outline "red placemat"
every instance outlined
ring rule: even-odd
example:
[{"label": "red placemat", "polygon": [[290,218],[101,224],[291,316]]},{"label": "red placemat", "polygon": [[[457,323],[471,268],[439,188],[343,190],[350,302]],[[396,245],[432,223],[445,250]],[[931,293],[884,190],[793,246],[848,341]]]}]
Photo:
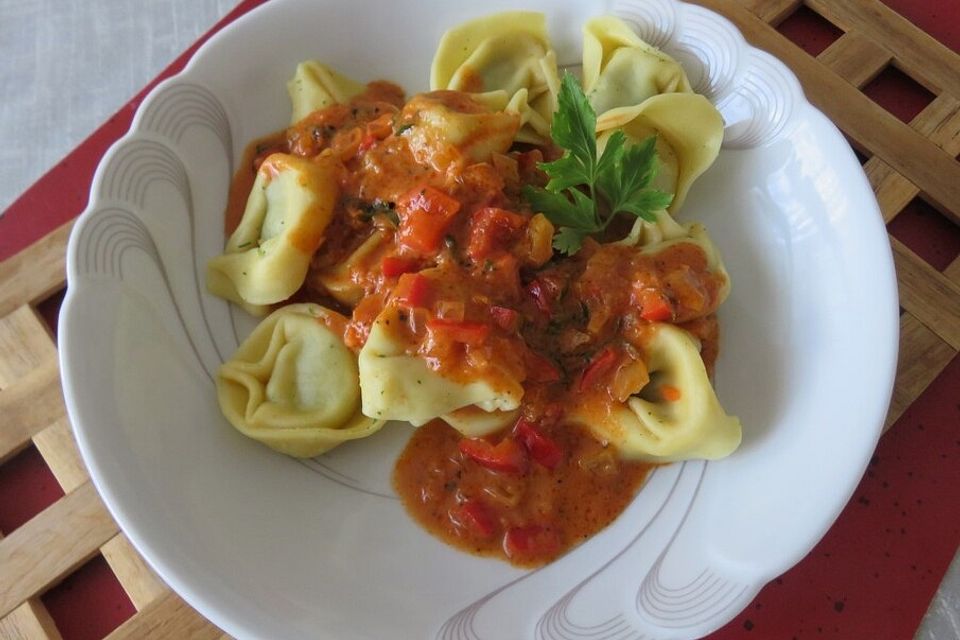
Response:
[{"label": "red placemat", "polygon": [[[712,637],[724,640],[751,638],[911,638],[960,542],[960,402],[960,358],[955,357],[920,398],[911,405],[881,442],[864,478],[851,501],[829,533],[801,563],[765,588],[742,614]],[[265,0],[247,0],[242,3],[12,205],[0,219],[0,260],[6,259],[80,213],[85,206],[92,174],[106,149],[126,131],[141,100],[157,82],[179,71],[196,49],[212,33]],[[133,613],[131,604],[102,560],[90,563],[43,597],[65,640],[100,638]],[[37,454],[31,449],[0,467],[0,531],[8,532],[63,494]],[[933,210],[924,210],[922,201],[913,213],[898,216],[890,228],[892,233],[940,270],[955,260],[960,247],[960,231]],[[960,15],[948,0],[890,0],[886,3],[952,48],[960,51]],[[906,121],[926,104],[914,86],[895,79],[877,87],[872,97]],[[780,30],[811,53],[823,50],[835,37],[817,16],[800,12]]]}]

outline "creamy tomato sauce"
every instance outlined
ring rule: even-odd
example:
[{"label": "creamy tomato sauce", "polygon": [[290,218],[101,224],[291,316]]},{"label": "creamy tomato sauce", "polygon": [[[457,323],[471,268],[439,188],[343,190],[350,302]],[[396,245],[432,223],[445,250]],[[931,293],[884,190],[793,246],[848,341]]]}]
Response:
[{"label": "creamy tomato sauce", "polygon": [[521,473],[504,473],[491,470],[459,452],[460,434],[438,419],[417,430],[396,464],[394,483],[408,510],[421,525],[435,535],[472,553],[507,557],[517,566],[538,566],[550,561],[611,523],[629,505],[651,467],[643,463],[623,461],[610,447],[605,447],[584,430],[567,425],[543,432],[564,452],[554,468],[532,463]]},{"label": "creamy tomato sauce", "polygon": [[[622,460],[613,447],[563,419],[574,400],[599,416],[643,389],[651,379],[642,356],[652,322],[672,322],[700,339],[708,372],[717,354],[718,330],[715,313],[725,277],[710,271],[703,248],[691,242],[675,242],[651,256],[635,248],[589,239],[574,257],[555,256],[551,247],[554,226],[519,197],[524,184],[543,186],[547,179],[536,164],[559,156],[555,147],[508,146],[520,122],[503,113],[493,115],[466,94],[446,91],[421,95],[407,102],[397,86],[379,81],[348,103],[319,110],[285,131],[252,144],[231,191],[226,224],[230,230],[239,219],[257,169],[271,153],[280,152],[306,157],[331,156],[337,160],[340,193],[338,205],[297,300],[311,300],[343,312],[351,319],[345,330],[347,346],[360,351],[376,318],[390,312],[392,337],[446,378],[458,381],[486,380],[495,388],[522,385],[523,405],[508,428],[483,438],[465,438],[439,419],[417,430],[395,466],[395,488],[413,517],[431,533],[467,551],[503,557],[517,565],[534,566],[548,562],[610,523],[632,501],[651,465]],[[435,109],[491,117],[454,144],[431,132],[430,115]],[[662,385],[657,391],[668,402],[680,391]],[[501,151],[489,151],[490,140],[507,139]],[[622,238],[623,225],[611,225]]]}]

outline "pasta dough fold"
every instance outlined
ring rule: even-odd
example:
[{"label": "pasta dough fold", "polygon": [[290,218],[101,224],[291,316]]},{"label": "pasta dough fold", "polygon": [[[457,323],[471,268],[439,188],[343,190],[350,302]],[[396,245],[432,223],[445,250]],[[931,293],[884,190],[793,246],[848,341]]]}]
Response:
[{"label": "pasta dough fold", "polygon": [[638,217],[627,237],[617,242],[617,244],[638,247],[643,253],[654,254],[678,243],[688,243],[695,244],[703,250],[709,271],[722,276],[723,284],[717,294],[716,306],[720,304],[730,295],[731,279],[724,265],[719,251],[709,235],[705,226],[699,223],[680,224],[665,210],[657,213],[657,220],[652,222]]},{"label": "pasta dough fold", "polygon": [[287,87],[292,106],[291,124],[295,124],[314,111],[339,103],[345,103],[364,90],[364,86],[340,74],[319,61],[312,60],[301,62],[297,67],[294,75],[288,82]]},{"label": "pasta dough fold", "polygon": [[411,152],[419,163],[431,166],[441,172],[462,159],[469,163],[488,162],[494,153],[504,153],[509,149],[520,125],[520,118],[515,114],[502,112],[505,95],[500,93],[481,95],[474,97],[451,91],[434,91],[415,96],[402,108],[400,120],[405,125],[411,125],[406,135]]},{"label": "pasta dough fold", "polygon": [[379,430],[384,422],[364,416],[360,411],[359,373],[355,355],[343,344],[342,335],[347,319],[316,304],[292,304],[279,309],[263,320],[240,346],[232,358],[221,366],[216,379],[219,405],[225,417],[240,432],[280,452],[297,457],[316,456],[348,440],[365,437]]},{"label": "pasta dough fold", "polygon": [[569,416],[570,420],[591,429],[597,438],[613,443],[625,458],[662,462],[701,458],[715,459],[727,456],[738,447],[741,439],[741,425],[738,419],[725,413],[712,387],[700,355],[698,342],[686,331],[670,324],[657,324],[645,349],[645,360],[652,380],[637,395],[630,397],[626,403],[614,405],[609,412],[599,412],[584,404],[576,406]]},{"label": "pasta dough fold", "polygon": [[476,93],[504,91],[506,100],[505,111],[520,115],[522,126],[516,134],[516,141],[544,144],[550,140],[550,124],[558,103],[559,85],[556,56],[550,44],[544,14],[527,11],[510,11],[466,22],[446,32],[441,39],[431,67],[431,88],[455,90]]},{"label": "pasta dough fold", "polygon": [[515,423],[520,414],[520,410],[504,410],[486,411],[476,406],[468,406],[441,416],[446,423],[467,437],[482,437],[494,433]]},{"label": "pasta dough fold", "polygon": [[615,130],[622,130],[630,142],[636,143],[652,135],[657,135],[656,150],[660,161],[658,173],[652,186],[675,195],[668,209],[673,214],[681,207],[693,182],[709,168],[718,156],[723,137],[723,120],[716,108],[704,97],[696,94],[666,93],[651,97],[636,106],[618,107],[600,114],[597,119],[598,149],[602,150],[610,136]]},{"label": "pasta dough fold", "polygon": [[380,419],[407,421],[415,426],[420,426],[435,418],[450,414],[459,409],[473,405],[486,412],[513,411],[519,408],[524,389],[519,382],[509,382],[496,387],[486,380],[479,379],[464,384],[445,377],[433,370],[423,358],[406,353],[404,344],[392,335],[391,325],[395,327],[402,323],[398,309],[389,305],[373,323],[369,336],[358,357],[363,411],[365,415]]},{"label": "pasta dough fold", "polygon": [[313,161],[285,154],[273,154],[264,161],[259,170],[240,223],[229,239],[223,254],[210,260],[207,269],[207,286],[211,293],[231,301],[247,305],[247,309],[264,311],[262,306],[280,302],[290,297],[304,282],[311,258],[321,243],[337,200],[338,190],[334,169],[325,160]]},{"label": "pasta dough fold", "polygon": [[596,126],[600,151],[614,131],[622,129],[630,142],[636,143],[654,134],[657,138],[656,149],[661,166],[652,186],[675,195],[668,211],[675,213],[682,205],[692,184],[717,158],[723,135],[723,120],[716,108],[704,97],[694,93],[684,70],[675,59],[640,39],[627,23],[616,17],[606,16],[590,20],[584,27],[582,84],[589,101],[598,115]]},{"label": "pasta dough fold", "polygon": [[376,260],[382,258],[382,249],[387,243],[386,234],[382,231],[375,231],[362,243],[343,261],[328,269],[316,273],[310,277],[321,285],[330,296],[342,304],[352,307],[357,305],[365,295],[364,287],[354,277],[359,270],[366,268]]},{"label": "pasta dough fold", "polygon": [[677,92],[692,93],[688,78],[680,65],[670,56],[645,42],[621,19],[609,15],[592,19],[583,27],[583,88],[595,110],[600,113],[619,107],[636,105],[655,95]]}]

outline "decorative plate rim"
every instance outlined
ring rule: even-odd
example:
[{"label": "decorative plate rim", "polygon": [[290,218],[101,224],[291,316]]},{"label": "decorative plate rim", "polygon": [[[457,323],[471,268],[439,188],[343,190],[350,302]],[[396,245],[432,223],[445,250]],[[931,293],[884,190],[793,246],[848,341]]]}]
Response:
[{"label": "decorative plate rim", "polygon": [[[111,177],[110,166],[126,147],[139,140],[162,148],[167,141],[143,128],[145,119],[159,98],[177,87],[203,86],[193,82],[204,57],[238,26],[248,24],[297,0],[275,0],[250,11],[213,36],[194,55],[182,71],[158,84],[138,107],[129,131],[107,150],[92,180],[90,201],[71,234],[67,252],[68,291],[63,304],[60,357],[65,401],[77,441],[93,482],[112,515],[156,572],[194,607],[224,629],[238,635],[252,632],[234,616],[212,604],[183,574],[174,561],[162,557],[142,535],[136,516],[120,507],[121,501],[101,463],[102,455],[88,435],[74,372],[76,364],[69,357],[77,337],[68,322],[79,302],[99,281],[84,274],[81,266],[81,239],[97,216],[112,208],[115,198],[103,190]],[[840,137],[840,133],[804,96],[796,77],[778,59],[749,45],[729,20],[707,9],[675,0],[614,0],[609,4],[613,13],[627,13],[637,25],[640,16],[660,25],[660,31],[645,34],[686,63],[695,58],[688,35],[695,32],[702,47],[714,46],[703,38],[706,25],[713,25],[744,53],[739,60],[722,59],[727,76],[711,75],[712,68],[701,69],[696,75],[702,89],[740,119],[732,123],[724,148],[733,150],[768,145],[780,139],[803,115],[824,120]],[[684,608],[697,611],[698,602],[686,593],[677,598],[666,586],[644,582],[636,597],[638,615],[671,637],[711,632],[737,615],[765,583],[803,558],[833,524],[857,486],[855,481],[845,488],[845,497],[821,515],[825,524],[820,534],[783,561],[782,566],[757,567],[750,582],[728,588],[722,583],[713,591],[705,590],[712,577],[706,574],[689,589],[700,597],[706,592],[715,601],[701,607],[704,618],[692,623],[669,617]],[[874,432],[850,472],[860,479],[878,440],[893,388],[898,340],[897,288],[889,245],[878,281],[886,283],[884,296],[894,302],[882,330],[892,343],[881,347],[891,357],[879,396],[885,400],[877,405]],[[650,637],[614,618],[594,628],[578,627],[568,620],[560,601],[538,621],[536,632],[538,639]],[[437,638],[460,640],[483,637],[472,626],[480,607],[514,582],[509,583],[449,619],[437,632]],[[672,537],[679,533],[710,463],[693,462],[674,466],[674,487],[689,487],[689,510],[678,515],[680,522]],[[886,232],[875,200],[871,221],[871,233]],[[740,91],[744,85],[758,85],[771,80],[779,84],[777,90]],[[233,151],[228,122],[224,143],[228,158]],[[859,189],[870,185],[861,169]],[[202,353],[196,357],[211,374]],[[565,596],[572,598],[583,583]],[[525,574],[515,581],[520,582],[534,574]],[[656,562],[662,562],[668,546]]]}]

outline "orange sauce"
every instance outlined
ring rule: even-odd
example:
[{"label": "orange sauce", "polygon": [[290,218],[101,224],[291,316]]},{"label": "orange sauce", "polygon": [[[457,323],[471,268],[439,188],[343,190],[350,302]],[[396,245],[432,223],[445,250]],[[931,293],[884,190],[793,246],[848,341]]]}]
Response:
[{"label": "orange sauce", "polygon": [[[611,523],[632,500],[652,467],[645,463],[624,461],[610,448],[606,448],[585,431],[574,427],[558,428],[550,434],[568,454],[553,471],[535,463],[522,474],[500,473],[487,469],[461,454],[458,448],[460,433],[438,420],[417,429],[395,465],[394,485],[409,512],[419,524],[436,536],[465,551],[486,556],[504,557],[504,533],[516,527],[541,527],[550,543],[527,550],[512,550],[511,562],[519,566],[538,566],[549,562],[590,537]],[[490,517],[490,529],[479,528],[467,521],[471,516],[460,509],[463,504],[475,505]]]},{"label": "orange sauce", "polygon": [[[634,248],[588,240],[573,258],[548,255],[553,228],[538,221],[520,194],[524,184],[544,185],[547,179],[536,164],[559,155],[555,147],[505,149],[487,162],[473,162],[449,145],[435,150],[444,158],[443,169],[417,160],[410,146],[409,121],[401,89],[379,81],[351,101],[314,112],[289,129],[251,144],[234,181],[224,222],[228,232],[238,224],[259,164],[271,153],[281,152],[308,158],[331,156],[338,176],[339,197],[320,249],[314,254],[306,281],[295,300],[317,302],[346,315],[345,343],[356,351],[364,345],[374,320],[389,311],[392,336],[441,375],[461,383],[482,379],[498,389],[522,384],[523,400],[517,424],[483,439],[467,439],[439,420],[417,429],[396,464],[393,484],[412,517],[434,535],[469,552],[500,557],[520,566],[538,566],[553,559],[608,525],[631,502],[652,466],[622,459],[613,448],[563,420],[574,399],[602,416],[648,382],[643,350],[653,322],[673,322],[699,338],[708,372],[717,355],[718,327],[715,314],[725,277],[710,270],[704,250],[692,242],[677,242],[650,256]],[[484,107],[458,92],[435,92],[429,98],[464,114],[483,112]],[[681,390],[670,388],[663,392],[679,400]]]}]

